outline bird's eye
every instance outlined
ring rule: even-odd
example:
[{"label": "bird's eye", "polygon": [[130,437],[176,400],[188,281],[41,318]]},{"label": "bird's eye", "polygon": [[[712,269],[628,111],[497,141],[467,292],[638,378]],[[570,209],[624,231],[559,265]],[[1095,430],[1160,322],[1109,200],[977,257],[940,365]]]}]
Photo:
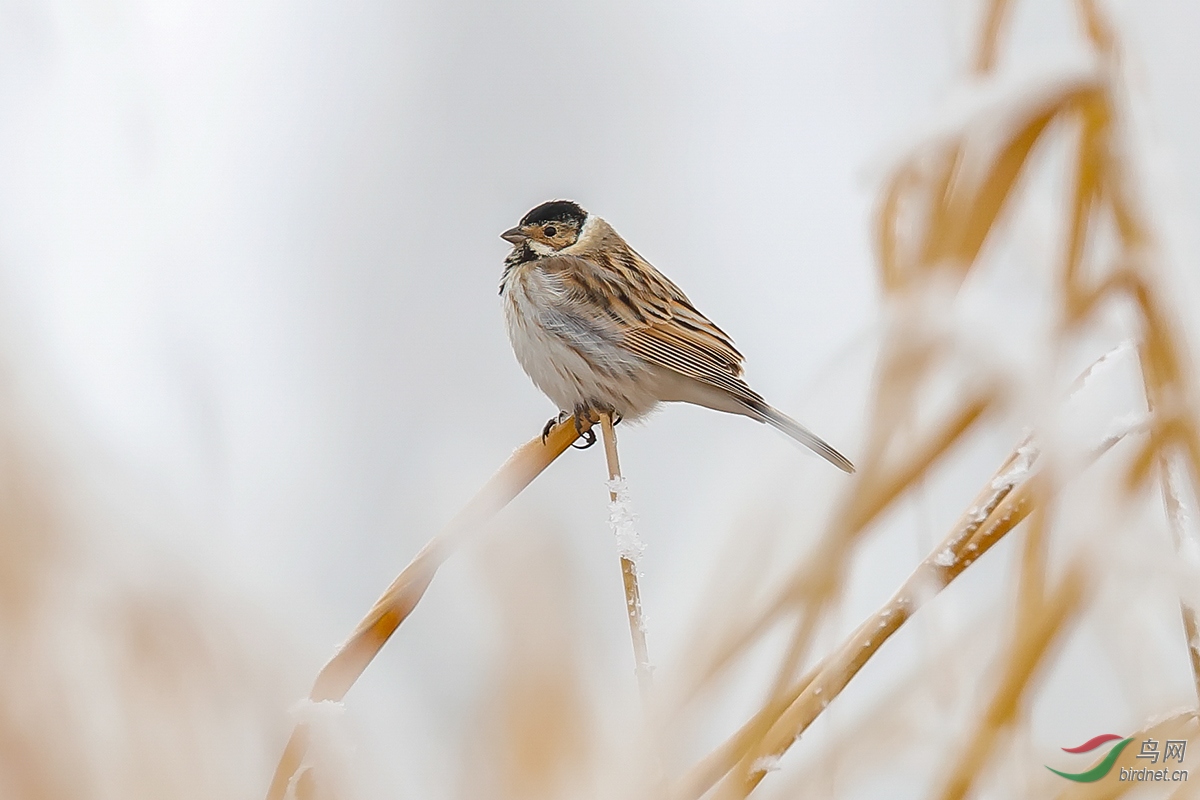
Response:
[{"label": "bird's eye", "polygon": [[548,237],[554,237],[557,233],[557,229],[553,226],[549,226],[543,229],[544,235]]}]

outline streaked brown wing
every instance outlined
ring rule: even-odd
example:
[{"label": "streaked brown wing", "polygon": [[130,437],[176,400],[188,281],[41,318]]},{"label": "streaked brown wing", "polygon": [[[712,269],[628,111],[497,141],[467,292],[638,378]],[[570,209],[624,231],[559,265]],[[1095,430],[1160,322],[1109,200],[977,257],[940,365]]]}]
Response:
[{"label": "streaked brown wing", "polygon": [[763,398],[748,387],[744,381],[725,364],[715,359],[702,343],[680,336],[678,329],[669,322],[627,332],[622,341],[622,346],[650,362],[723,390],[755,407],[763,403]]},{"label": "streaked brown wing", "polygon": [[752,405],[764,402],[741,379],[743,358],[728,335],[698,311],[680,289],[632,250],[625,250],[619,259],[606,259],[603,263],[591,258],[547,259],[545,266],[558,272],[564,289],[576,307],[588,306],[604,314],[604,326],[617,344],[650,362],[721,389]]}]

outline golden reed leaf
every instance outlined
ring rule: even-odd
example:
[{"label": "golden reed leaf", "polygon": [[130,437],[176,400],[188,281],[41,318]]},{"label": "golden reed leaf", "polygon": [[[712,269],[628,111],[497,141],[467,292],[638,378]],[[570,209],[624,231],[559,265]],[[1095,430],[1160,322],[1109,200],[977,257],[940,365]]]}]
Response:
[{"label": "golden reed leaf", "polygon": [[[953,271],[961,281],[975,264],[989,234],[993,231],[1037,145],[1056,120],[1085,118],[1098,140],[1088,153],[1100,153],[1107,101],[1103,87],[1092,80],[1066,84],[1045,96],[1030,98],[1023,107],[1010,111],[1007,122],[969,128],[949,139],[923,148],[901,164],[885,187],[875,224],[881,277],[885,290],[894,294],[937,271]],[[994,134],[998,126],[1013,131],[994,148],[974,134]],[[1094,192],[1089,183],[1075,199],[1078,206],[1089,204]],[[1095,164],[1088,167],[1094,179]]]},{"label": "golden reed leaf", "polygon": [[1011,4],[1008,0],[989,0],[987,14],[973,68],[978,75],[991,71],[995,64],[1001,30],[1008,14]]},{"label": "golden reed leaf", "polygon": [[1045,602],[1039,605],[1027,624],[1017,624],[1013,645],[999,685],[965,749],[951,772],[944,789],[938,796],[942,800],[962,800],[981,773],[996,745],[997,737],[1012,724],[1019,710],[1019,704],[1035,672],[1045,659],[1052,644],[1079,610],[1085,588],[1084,569],[1077,563],[1069,568],[1058,586]]},{"label": "golden reed leaf", "polygon": [[786,698],[768,704],[730,738],[681,778],[671,792],[671,800],[696,800],[739,764],[742,772],[730,778],[725,791],[750,791],[766,773],[754,767],[756,760],[781,756],[889,638],[929,599],[946,586],[1025,518],[1031,507],[1028,484],[1004,481],[1029,442],[1024,442],[1009,455],[945,538],[918,567],[890,601],[865,621],[847,640],[791,687]]}]

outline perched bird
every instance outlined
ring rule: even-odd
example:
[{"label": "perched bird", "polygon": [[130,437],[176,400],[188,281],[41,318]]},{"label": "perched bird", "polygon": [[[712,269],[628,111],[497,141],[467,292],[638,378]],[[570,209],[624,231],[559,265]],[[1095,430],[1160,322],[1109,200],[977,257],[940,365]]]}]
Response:
[{"label": "perched bird", "polygon": [[635,419],[649,413],[659,402],[686,402],[747,417],[776,427],[847,473],[855,471],[851,462],[820,438],[766,402],[743,381],[742,357],[728,336],[694,307],[681,290],[632,249],[606,221],[567,200],[554,200],[532,208],[516,226],[500,235],[514,247],[506,258],[500,286],[508,335],[520,364],[533,381],[563,412],[559,420],[573,413],[578,430],[592,411],[606,411],[621,419]]}]

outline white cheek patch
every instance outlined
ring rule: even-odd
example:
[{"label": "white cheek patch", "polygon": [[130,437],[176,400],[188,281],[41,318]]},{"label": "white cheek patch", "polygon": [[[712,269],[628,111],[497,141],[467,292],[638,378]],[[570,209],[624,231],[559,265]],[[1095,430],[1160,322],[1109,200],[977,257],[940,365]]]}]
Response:
[{"label": "white cheek patch", "polygon": [[531,239],[530,238],[528,245],[532,251],[542,256],[547,256],[552,255],[556,252],[554,248],[543,242]]}]

